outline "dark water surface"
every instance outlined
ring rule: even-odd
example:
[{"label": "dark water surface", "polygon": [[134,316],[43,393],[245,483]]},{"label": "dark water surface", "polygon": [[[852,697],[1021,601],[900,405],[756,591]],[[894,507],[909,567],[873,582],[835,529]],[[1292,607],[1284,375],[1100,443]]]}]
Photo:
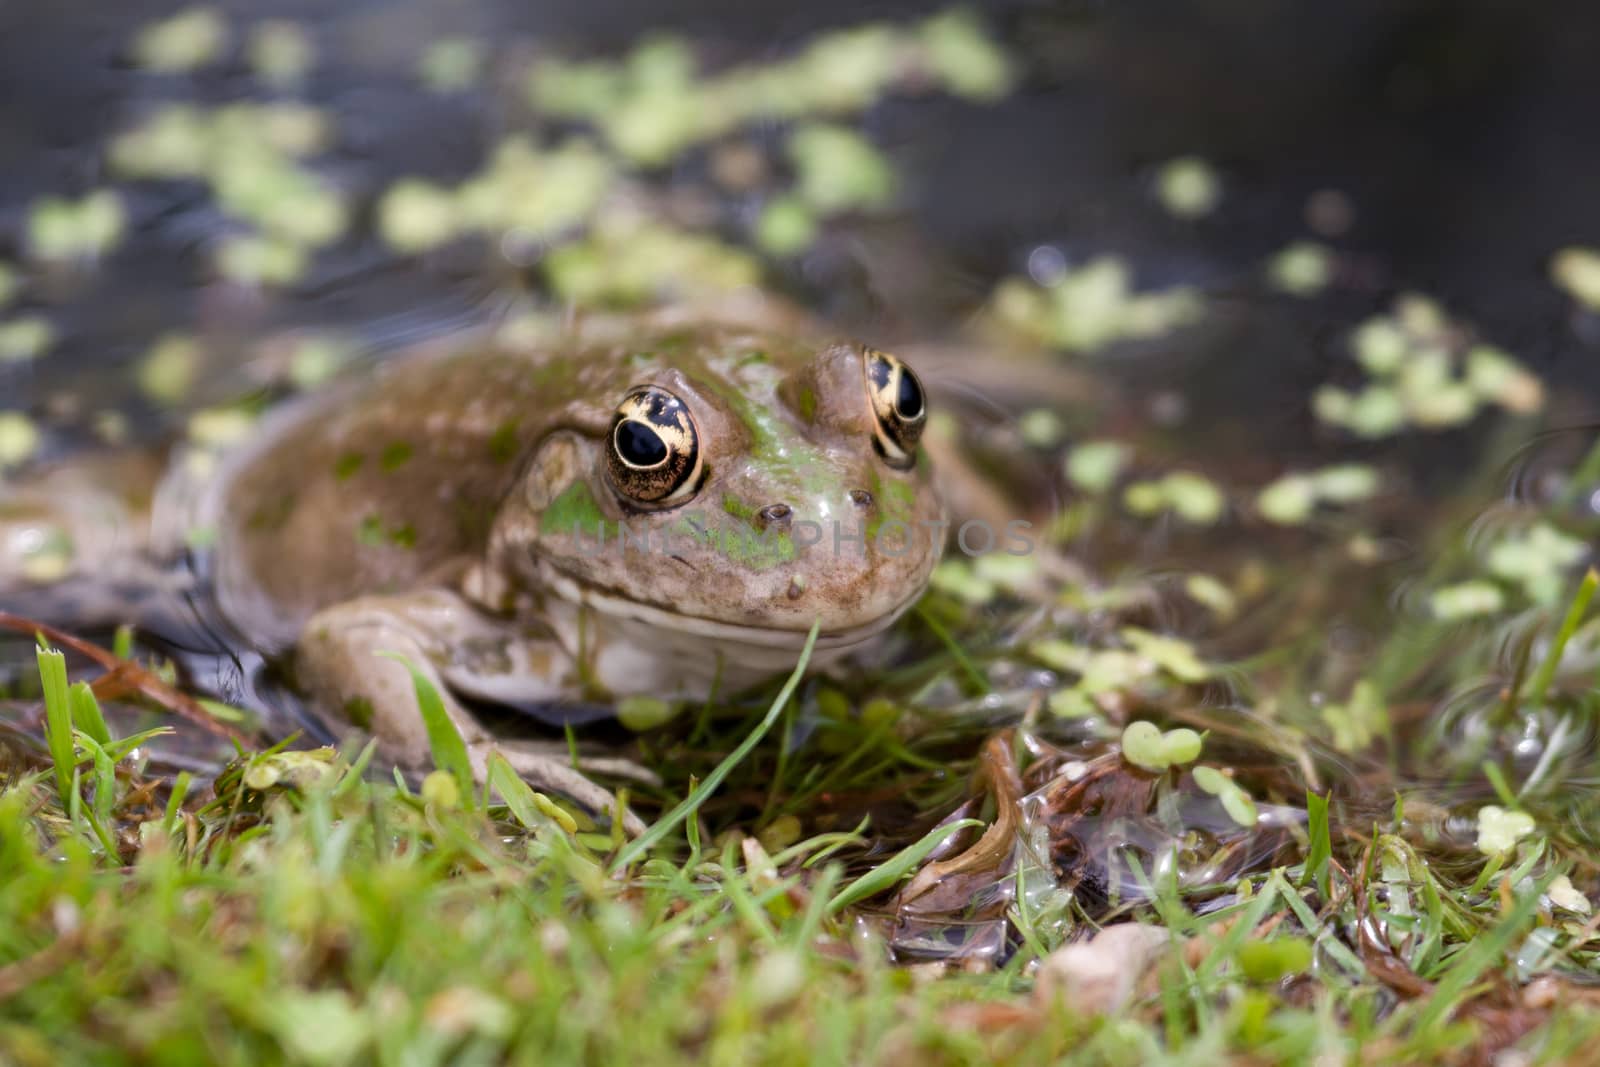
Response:
[{"label": "dark water surface", "polygon": [[[1027,61],[1025,87],[996,110],[939,98],[888,101],[868,117],[868,128],[908,172],[917,229],[950,261],[948,284],[920,308],[978,300],[999,273],[1019,271],[1033,247],[1050,242],[1073,262],[1107,249],[1127,254],[1149,285],[1185,279],[1222,292],[1238,288],[1265,255],[1306,232],[1305,198],[1321,188],[1346,192],[1357,207],[1353,227],[1334,243],[1363,256],[1364,276],[1342,306],[1298,310],[1267,346],[1231,346],[1229,367],[1207,362],[1204,376],[1253,383],[1248,399],[1267,411],[1303,411],[1305,384],[1323,378],[1326,330],[1400,287],[1432,292],[1557,382],[1593,384],[1600,376],[1593,345],[1568,327],[1567,300],[1545,281],[1545,260],[1563,244],[1600,240],[1600,144],[1592,120],[1600,89],[1600,10],[1591,5],[1454,2],[1236,3],[995,3],[984,6],[995,28]],[[928,3],[754,4],[729,0],[564,4],[490,2],[246,3],[220,3],[235,30],[269,17],[293,18],[313,30],[321,52],[306,95],[335,112],[341,133],[330,171],[343,186],[376,188],[399,172],[455,177],[473,169],[506,120],[480,96],[439,97],[420,90],[412,73],[419,49],[443,33],[470,33],[503,46],[515,39],[583,54],[620,51],[652,28],[689,34],[717,64],[777,55],[819,29],[934,10]],[[182,79],[141,73],[119,58],[137,27],[177,10],[176,4],[12,1],[0,5],[0,252],[15,254],[27,203],[46,193],[79,193],[107,181],[95,147],[158,100],[182,97],[214,102],[257,95],[240,60]],[[207,227],[166,183],[126,185],[136,232],[59,325],[65,336],[36,382],[133,358],[161,328],[192,327],[201,308],[181,258]],[[453,287],[383,262],[376,249],[346,241],[295,298],[296,316],[342,323],[451,304]],[[1172,221],[1151,200],[1149,167],[1191,152],[1221,166],[1228,190],[1220,212],[1198,224]]]}]

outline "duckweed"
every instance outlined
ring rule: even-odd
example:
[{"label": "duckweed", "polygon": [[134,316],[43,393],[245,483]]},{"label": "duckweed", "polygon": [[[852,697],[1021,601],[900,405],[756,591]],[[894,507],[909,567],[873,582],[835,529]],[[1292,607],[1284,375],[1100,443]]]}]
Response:
[{"label": "duckweed", "polygon": [[1589,915],[1593,909],[1592,901],[1573,885],[1569,876],[1562,873],[1551,881],[1546,890],[1547,895],[1553,904],[1582,915]]},{"label": "duckweed", "polygon": [[1135,653],[1148,659],[1177,680],[1189,683],[1202,682],[1211,675],[1211,668],[1202,660],[1189,642],[1175,637],[1161,635],[1133,627],[1125,627],[1120,632],[1121,637]]},{"label": "duckweed", "polygon": [[1320,421],[1345,428],[1361,438],[1383,438],[1409,428],[1444,429],[1463,425],[1477,416],[1486,404],[1517,414],[1533,414],[1542,408],[1545,394],[1539,379],[1503,350],[1470,340],[1467,328],[1448,319],[1437,303],[1417,295],[1399,297],[1389,315],[1370,318],[1351,334],[1351,352],[1369,380],[1363,388],[1353,390],[1332,386],[1320,387],[1313,398],[1313,410]]},{"label": "duckweed", "polygon": [[[1241,827],[1250,828],[1255,826],[1259,818],[1259,812],[1251,796],[1231,778],[1217,769],[1207,766],[1196,766],[1191,773],[1196,785],[1204,792],[1216,796],[1231,819]],[[1305,961],[1298,969],[1303,969],[1309,962],[1309,951]]]},{"label": "duckweed", "polygon": [[188,435],[191,443],[204,448],[219,449],[239,443],[249,436],[256,422],[255,413],[235,407],[205,409],[189,416]]},{"label": "duckweed", "polygon": [[1568,536],[1549,524],[1541,522],[1524,531],[1511,534],[1491,545],[1484,562],[1491,575],[1520,586],[1527,597],[1536,603],[1551,604],[1561,599],[1567,584],[1567,574],[1590,555],[1589,544],[1583,540]]},{"label": "duckweed", "polygon": [[614,176],[613,167],[592,143],[582,138],[571,138],[551,148],[540,148],[524,136],[510,136],[496,147],[487,166],[456,189],[458,217],[465,228],[495,236],[514,230],[536,239],[550,237],[589,220],[611,186]]},{"label": "duckweed", "polygon": [[1122,754],[1127,761],[1147,771],[1159,772],[1194,761],[1201,755],[1202,743],[1200,735],[1189,728],[1180,728],[1164,732],[1152,722],[1140,720],[1128,724],[1121,736]]},{"label": "duckweed", "polygon": [[[1341,751],[1351,753],[1363,751],[1377,738],[1386,732],[1389,722],[1387,710],[1379,690],[1370,680],[1364,679],[1355,684],[1347,701],[1342,703],[1328,703],[1320,710],[1320,717],[1331,733],[1334,746]],[[1442,618],[1462,618],[1461,607],[1446,608],[1457,614],[1446,614],[1439,612],[1436,605],[1435,614]]]},{"label": "duckweed", "polygon": [[797,128],[790,137],[788,151],[796,171],[798,196],[809,208],[823,215],[887,207],[895,197],[896,181],[893,169],[881,152],[859,133],[842,126],[812,123]]},{"label": "duckweed", "polygon": [[30,458],[37,450],[41,442],[41,436],[37,425],[25,413],[14,411],[0,411],[0,469],[17,465]]},{"label": "duckweed", "polygon": [[1600,251],[1585,247],[1569,247],[1558,252],[1551,261],[1550,274],[1552,281],[1586,308],[1592,310],[1600,310]]},{"label": "duckweed", "polygon": [[1113,486],[1131,459],[1132,451],[1128,445],[1114,441],[1088,441],[1073,447],[1065,458],[1065,474],[1071,484],[1082,491],[1097,494],[1106,492]]},{"label": "duckweed", "polygon": [[619,700],[616,707],[616,715],[619,722],[625,727],[636,732],[641,732],[667,723],[679,712],[680,706],[656,697],[644,696],[631,696]]},{"label": "duckweed", "polygon": [[247,57],[253,72],[262,82],[274,88],[293,90],[304,82],[316,62],[316,45],[309,32],[302,26],[286,20],[267,20],[251,29],[247,45]]},{"label": "duckweed", "polygon": [[428,46],[419,62],[418,73],[422,84],[431,91],[443,94],[463,92],[473,87],[480,79],[484,62],[483,46],[471,37],[443,37]]},{"label": "duckweed", "polygon": [[1348,464],[1328,467],[1315,472],[1287,474],[1260,490],[1256,499],[1257,510],[1263,518],[1280,525],[1297,525],[1307,522],[1319,504],[1349,504],[1371,498],[1379,489],[1379,479],[1376,471],[1361,465]]},{"label": "duckweed", "polygon": [[1092,352],[1117,342],[1158,337],[1199,320],[1204,306],[1197,292],[1186,285],[1142,294],[1133,292],[1130,267],[1119,257],[1103,256],[1055,276],[1044,286],[1022,278],[1002,279],[991,297],[988,312],[994,322],[1033,341],[1070,352]]},{"label": "duckweed", "polygon": [[309,263],[309,256],[305,249],[294,242],[261,235],[240,235],[224,239],[216,249],[216,268],[223,277],[245,286],[278,286],[291,284],[303,275]]},{"label": "duckweed", "polygon": [[655,300],[682,299],[733,291],[756,284],[760,276],[760,265],[745,252],[707,236],[634,217],[618,215],[601,219],[587,238],[555,249],[544,261],[544,270],[553,291],[563,298],[589,306],[628,306]]},{"label": "duckweed", "polygon": [[1456,620],[1496,614],[1504,609],[1505,597],[1501,589],[1492,582],[1475,579],[1436,589],[1430,596],[1430,605],[1433,616],[1442,620]]},{"label": "duckweed", "polygon": [[1150,517],[1169,510],[1184,520],[1197,525],[1212,525],[1222,519],[1226,506],[1226,497],[1216,485],[1201,475],[1186,471],[1168,473],[1160,479],[1135,482],[1126,487],[1123,494],[1123,505],[1132,514],[1143,517]]},{"label": "duckweed", "polygon": [[45,197],[30,207],[27,226],[29,247],[40,259],[54,261],[93,261],[101,258],[117,246],[127,225],[122,199],[112,190],[97,190],[76,201],[57,197]]},{"label": "duckweed", "polygon": [[44,354],[54,342],[55,330],[51,323],[42,316],[28,315],[5,321],[0,321],[0,363],[30,361]]},{"label": "duckweed", "polygon": [[1535,831],[1536,823],[1533,817],[1525,812],[1513,810],[1509,811],[1493,804],[1480,809],[1477,814],[1477,849],[1485,855],[1493,857],[1509,851],[1517,842]]},{"label": "duckweed", "polygon": [[1209,609],[1220,619],[1227,620],[1234,617],[1238,610],[1238,597],[1226,584],[1213,575],[1201,573],[1189,574],[1185,579],[1183,587],[1186,594],[1193,600]]},{"label": "duckweed", "polygon": [[917,39],[923,49],[922,62],[931,69],[943,88],[954,95],[980,102],[993,102],[1005,97],[1015,87],[1016,75],[1011,58],[987,33],[975,15],[969,10],[957,8],[931,16],[917,29]]},{"label": "duckweed", "polygon": [[819,229],[816,217],[799,197],[792,195],[781,195],[770,200],[763,207],[757,220],[754,234],[757,245],[768,254],[780,258],[794,255],[810,247],[814,241]]},{"label": "duckweed", "polygon": [[461,220],[456,197],[451,192],[432,183],[419,179],[407,178],[399,181],[384,194],[378,206],[378,229],[384,240],[393,248],[403,253],[414,254],[427,251],[452,239],[461,231]]},{"label": "duckweed", "polygon": [[138,367],[137,379],[140,390],[151,399],[167,405],[175,404],[184,399],[192,388],[200,368],[202,355],[199,346],[193,338],[183,334],[168,334],[159,339],[151,348]]},{"label": "duckweed", "polygon": [[1324,290],[1333,279],[1336,260],[1331,249],[1317,242],[1301,241],[1290,245],[1273,256],[1267,264],[1267,280],[1273,287],[1295,296],[1312,296]]},{"label": "duckweed", "polygon": [[573,61],[542,55],[531,66],[526,83],[528,98],[537,113],[595,124],[613,150],[630,163],[657,168],[693,145],[720,138],[753,121],[834,118],[863,111],[891,91],[936,87],[974,101],[992,101],[1005,95],[1015,82],[1010,59],[969,12],[943,12],[912,26],[874,23],[821,34],[788,59],[701,76],[693,50],[681,38],[661,34],[641,42],[621,61]]},{"label": "duckweed", "polygon": [[198,6],[188,8],[168,18],[148,25],[139,32],[132,44],[132,56],[136,63],[149,70],[164,73],[183,73],[211,64],[220,59],[228,45],[228,27],[221,12],[211,7]]},{"label": "duckweed", "polygon": [[1162,166],[1157,176],[1156,189],[1158,197],[1167,211],[1179,218],[1194,219],[1211,214],[1219,204],[1222,194],[1221,181],[1214,168],[1202,158],[1189,156],[1172,160]]}]

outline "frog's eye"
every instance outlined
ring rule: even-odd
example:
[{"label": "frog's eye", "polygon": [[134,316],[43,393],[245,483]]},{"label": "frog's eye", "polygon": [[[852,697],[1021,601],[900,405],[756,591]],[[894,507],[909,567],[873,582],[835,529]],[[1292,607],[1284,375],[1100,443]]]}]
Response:
[{"label": "frog's eye", "polygon": [[700,484],[702,467],[696,427],[685,403],[673,393],[657,386],[646,385],[633,388],[615,411],[608,435],[607,457],[610,480],[619,493],[636,504],[658,507],[674,505],[692,496]]},{"label": "frog's eye", "polygon": [[879,453],[893,466],[904,468],[913,465],[916,446],[925,426],[927,413],[924,392],[918,377],[898,357],[873,349],[865,349],[864,362],[867,389],[875,417],[874,444]]}]

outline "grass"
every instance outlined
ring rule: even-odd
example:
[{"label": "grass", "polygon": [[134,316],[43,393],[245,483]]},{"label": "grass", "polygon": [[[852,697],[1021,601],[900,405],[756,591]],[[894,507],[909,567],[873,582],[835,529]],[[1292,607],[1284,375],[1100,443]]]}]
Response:
[{"label": "grass", "polygon": [[[241,757],[207,790],[145,774],[126,754],[150,734],[116,739],[88,684],[70,681],[60,652],[38,650],[46,745],[10,747],[0,810],[0,1047],[7,1062],[384,1062],[759,1063],[978,1062],[1185,1063],[1221,1056],[1255,1063],[1473,1061],[1487,1049],[1517,1045],[1553,1058],[1579,1056],[1600,1031],[1584,981],[1596,971],[1595,922],[1551,904],[1556,880],[1585,866],[1550,823],[1507,854],[1470,861],[1396,805],[1363,827],[1349,790],[1306,794],[1276,863],[1223,864],[1225,831],[1212,855],[1123,850],[1123,890],[1102,899],[1045,875],[1046,893],[1012,893],[1001,911],[1016,934],[1004,954],[957,950],[908,970],[889,956],[914,957],[886,905],[935,856],[966,899],[930,920],[939,937],[981,918],[983,895],[1022,879],[1013,844],[1075,824],[1090,867],[1110,861],[1091,836],[1097,824],[1051,786],[1049,755],[1017,763],[1013,745],[990,746],[968,814],[913,833],[886,818],[829,830],[814,811],[804,840],[775,839],[769,799],[812,789],[816,744],[758,745],[776,723],[828,722],[860,746],[882,731],[878,722],[817,718],[819,705],[861,704],[793,674],[755,717],[728,707],[678,733],[681,743],[710,731],[718,762],[702,777],[685,751],[687,790],[644,801],[657,814],[648,834],[629,843],[520,783],[501,760],[491,760],[492,793],[390,781],[364,773],[371,755],[275,750]],[[1176,939],[1124,1006],[1104,1017],[1035,991],[1033,961],[1105,924],[1130,919],[1165,926]],[[1110,748],[1074,786],[1135,811],[1135,824],[1193,832],[1199,794],[1181,769],[1156,776],[1130,770]],[[957,734],[938,726],[907,732],[834,786],[847,792],[887,779],[914,793]],[[993,669],[997,646],[955,652],[948,631],[921,653],[924,667],[958,685],[971,671]],[[985,868],[969,835],[1041,782],[999,861]],[[1557,660],[1582,624],[1593,579],[1588,575],[1554,630],[1547,655]],[[460,740],[442,718],[435,753],[453,788]],[[1229,772],[1282,813],[1286,799],[1240,761]],[[1552,700],[1561,672],[1541,665],[1525,699]],[[1214,877],[1175,877],[1210,865]]]}]

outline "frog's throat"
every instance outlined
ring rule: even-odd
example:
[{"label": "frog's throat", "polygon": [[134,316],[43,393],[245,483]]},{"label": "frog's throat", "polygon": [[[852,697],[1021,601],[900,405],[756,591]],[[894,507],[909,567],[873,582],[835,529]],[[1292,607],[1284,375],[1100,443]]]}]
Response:
[{"label": "frog's throat", "polygon": [[[651,605],[625,599],[584,584],[541,560],[540,569],[543,585],[567,602],[588,607],[608,617],[636,621],[672,634],[693,634],[710,642],[752,646],[765,649],[799,652],[806,642],[808,631],[745,625],[679,613]],[[865,623],[850,627],[822,631],[818,636],[814,652],[818,659],[847,651],[870,642],[889,629],[920,596],[923,589],[918,588],[886,612]]]}]

